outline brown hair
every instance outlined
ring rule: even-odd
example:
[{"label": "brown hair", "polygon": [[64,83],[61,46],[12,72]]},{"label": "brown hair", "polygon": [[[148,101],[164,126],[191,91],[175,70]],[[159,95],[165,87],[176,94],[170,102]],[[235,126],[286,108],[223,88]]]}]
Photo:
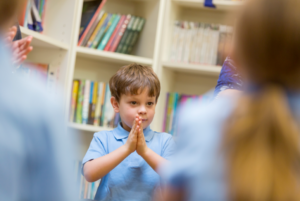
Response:
[{"label": "brown hair", "polygon": [[129,94],[136,95],[142,92],[147,87],[149,91],[149,96],[154,97],[155,95],[157,101],[160,94],[160,82],[157,76],[151,67],[145,66],[139,64],[133,63],[135,64],[130,64],[126,66],[121,67],[114,76],[112,76],[109,82],[110,90],[113,97],[119,102],[122,94]]},{"label": "brown hair", "polygon": [[2,26],[6,25],[6,23],[10,20],[14,20],[11,18],[16,17],[15,21],[17,21],[17,15],[15,14],[20,14],[21,12],[22,7],[23,7],[26,0],[1,0],[0,3],[0,29],[5,28]]},{"label": "brown hair", "polygon": [[292,115],[287,102],[285,89],[300,89],[300,17],[299,12],[300,0],[249,0],[246,7],[242,11],[237,23],[235,49],[241,70],[245,72],[246,79],[260,88],[254,92],[245,94],[239,99],[236,107],[226,123],[223,144],[223,149],[227,163],[229,190],[229,200],[236,201],[293,201],[300,200],[300,182],[300,144],[299,131],[296,121]]}]

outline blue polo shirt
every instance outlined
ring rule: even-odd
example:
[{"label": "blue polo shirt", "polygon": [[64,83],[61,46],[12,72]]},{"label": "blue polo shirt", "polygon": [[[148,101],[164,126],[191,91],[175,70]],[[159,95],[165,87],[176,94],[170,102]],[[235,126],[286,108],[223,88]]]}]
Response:
[{"label": "blue polo shirt", "polygon": [[[160,177],[147,163],[144,159],[135,152],[133,152],[117,166],[105,176],[102,179],[96,194],[95,200],[105,200],[124,201],[128,200],[132,201],[136,200],[140,201],[141,200],[146,201],[151,199],[154,188],[160,183]],[[83,160],[83,165],[88,161],[95,159],[110,153],[117,149],[126,143],[129,133],[128,131],[124,130],[119,123],[118,127],[110,131],[103,131],[95,133],[89,148]],[[170,134],[152,131],[149,125],[144,131],[145,139],[148,147],[156,153],[169,161],[174,151],[174,144],[172,136]]]}]

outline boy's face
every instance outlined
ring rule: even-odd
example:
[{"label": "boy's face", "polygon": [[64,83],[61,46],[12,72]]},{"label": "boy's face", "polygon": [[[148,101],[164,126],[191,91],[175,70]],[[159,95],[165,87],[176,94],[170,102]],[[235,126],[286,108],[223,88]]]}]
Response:
[{"label": "boy's face", "polygon": [[116,101],[114,97],[112,97],[111,102],[114,108],[115,112],[119,112],[122,120],[122,124],[124,129],[128,131],[130,131],[134,121],[137,114],[141,117],[142,121],[143,129],[149,126],[153,119],[155,113],[156,101],[156,97],[149,97],[148,94],[148,89],[146,88],[138,95],[121,95],[121,97],[119,103]]}]

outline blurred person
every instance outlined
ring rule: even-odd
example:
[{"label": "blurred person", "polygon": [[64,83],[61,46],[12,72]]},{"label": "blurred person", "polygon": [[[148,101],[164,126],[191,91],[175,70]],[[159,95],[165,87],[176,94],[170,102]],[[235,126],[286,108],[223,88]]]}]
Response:
[{"label": "blurred person", "polygon": [[299,172],[300,156],[299,136],[300,104],[300,17],[299,12],[300,0],[249,0],[241,11],[236,27],[236,41],[234,49],[235,61],[244,81],[244,92],[237,96],[219,98],[208,106],[202,107],[195,105],[185,110],[185,114],[181,118],[180,133],[178,138],[178,152],[172,162],[167,166],[161,168],[160,172],[165,182],[163,190],[164,200],[216,200],[247,201],[295,201],[300,200]]},{"label": "blurred person", "polygon": [[70,174],[72,170],[69,162],[72,157],[72,151],[66,138],[66,129],[63,123],[63,118],[62,109],[54,98],[47,95],[45,89],[37,82],[30,80],[26,80],[17,74],[12,74],[11,69],[13,64],[11,63],[12,53],[8,51],[5,42],[5,36],[6,32],[17,16],[25,0],[1,0],[0,5],[0,92],[1,96],[0,103],[0,196],[0,201],[15,201],[22,200],[39,201],[41,200],[58,201],[74,200],[73,193],[73,181]]}]

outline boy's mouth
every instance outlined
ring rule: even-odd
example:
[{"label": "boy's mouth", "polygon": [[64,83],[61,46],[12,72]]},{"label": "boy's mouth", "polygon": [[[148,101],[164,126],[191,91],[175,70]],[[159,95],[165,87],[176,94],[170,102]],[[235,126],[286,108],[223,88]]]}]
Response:
[{"label": "boy's mouth", "polygon": [[148,119],[142,119],[142,122],[148,121]]}]

